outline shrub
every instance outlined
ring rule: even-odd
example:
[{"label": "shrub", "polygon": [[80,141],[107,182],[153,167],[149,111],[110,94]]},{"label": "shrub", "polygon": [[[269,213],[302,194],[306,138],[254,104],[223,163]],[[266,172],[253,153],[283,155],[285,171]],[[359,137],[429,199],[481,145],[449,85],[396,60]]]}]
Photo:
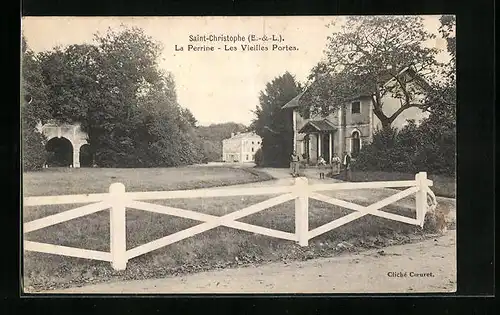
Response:
[{"label": "shrub", "polygon": [[430,233],[440,233],[442,234],[446,232],[448,223],[446,219],[445,214],[441,211],[436,211],[438,210],[435,211],[426,213],[424,220],[424,225],[423,227],[425,232]]},{"label": "shrub", "polygon": [[47,158],[47,153],[44,144],[46,139],[42,134],[30,128],[23,128],[22,133],[22,151],[23,171],[32,171],[37,170],[42,168]]},{"label": "shrub", "polygon": [[438,126],[429,119],[424,119],[418,127],[414,121],[409,120],[407,125],[399,131],[393,128],[386,130],[379,130],[374,133],[372,144],[364,145],[357,158],[353,163],[353,169],[359,170],[376,171],[393,171],[405,173],[414,173],[420,171],[426,171],[433,174],[455,175],[455,130],[454,125],[442,123]]},{"label": "shrub", "polygon": [[221,161],[222,151],[222,140],[218,142],[211,140],[207,140],[203,139],[202,148],[203,148],[204,160],[202,161],[211,162]]},{"label": "shrub", "polygon": [[263,139],[262,144],[262,166],[272,167],[276,167],[280,168],[289,166],[290,159],[293,149],[292,137],[287,138],[287,135],[282,138],[272,138],[268,137]]},{"label": "shrub", "polygon": [[263,153],[261,148],[260,148],[256,151],[255,156],[255,164],[260,167],[264,166],[263,165]]},{"label": "shrub", "polygon": [[396,159],[398,154],[395,149],[396,135],[397,133],[395,129],[390,129],[386,130],[378,130],[374,133],[372,143],[363,146],[356,159],[352,164],[352,168],[358,170],[375,170],[390,171],[394,169]]}]

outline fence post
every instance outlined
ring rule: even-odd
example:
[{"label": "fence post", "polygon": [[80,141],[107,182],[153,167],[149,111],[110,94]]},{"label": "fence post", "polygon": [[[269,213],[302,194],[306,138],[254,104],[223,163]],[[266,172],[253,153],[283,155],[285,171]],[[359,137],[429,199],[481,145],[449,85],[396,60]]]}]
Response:
[{"label": "fence post", "polygon": [[112,183],[109,188],[110,198],[112,201],[112,206],[110,209],[110,250],[112,258],[112,267],[116,270],[125,270],[127,265],[126,248],[126,219],[124,199],[125,199],[125,186],[121,183]]},{"label": "fence post", "polygon": [[427,172],[420,172],[415,175],[416,184],[419,189],[416,193],[416,216],[418,223],[419,221],[422,228],[425,220],[425,215],[427,208]]},{"label": "fence post", "polygon": [[309,238],[308,233],[309,233],[308,212],[308,203],[309,199],[308,188],[308,181],[306,177],[299,177],[295,179],[295,190],[297,194],[295,201],[295,233],[297,237],[297,240],[300,246],[308,246],[308,242]]}]

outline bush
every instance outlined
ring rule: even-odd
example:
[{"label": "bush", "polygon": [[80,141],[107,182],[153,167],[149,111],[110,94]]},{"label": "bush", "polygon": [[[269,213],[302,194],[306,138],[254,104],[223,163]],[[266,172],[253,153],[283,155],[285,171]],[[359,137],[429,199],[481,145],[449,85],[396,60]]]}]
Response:
[{"label": "bush", "polygon": [[446,232],[448,228],[447,227],[448,223],[444,214],[442,211],[436,211],[426,213],[424,220],[424,225],[423,227],[425,232],[430,233],[440,233],[442,234]]},{"label": "bush", "polygon": [[293,143],[292,136],[284,136],[284,139],[278,138],[270,138],[272,137],[263,138],[262,145],[262,166],[283,168],[281,167],[289,167],[290,160],[290,156],[293,150]]},{"label": "bush", "polygon": [[260,148],[256,151],[255,156],[255,164],[260,167],[264,166],[263,165],[263,153],[261,148]]},{"label": "bush", "polygon": [[363,146],[357,157],[352,164],[352,168],[358,170],[375,170],[390,171],[394,169],[396,157],[398,154],[395,149],[396,135],[397,133],[395,129],[390,129],[386,130],[379,130],[374,133],[372,143]]},{"label": "bush", "polygon": [[32,171],[42,169],[47,158],[47,153],[44,144],[46,139],[42,134],[30,128],[23,128],[22,135],[22,151],[23,171]]},{"label": "bush", "polygon": [[202,144],[204,159],[203,161],[210,162],[216,162],[221,160],[222,152],[222,141],[221,139],[220,143],[215,141],[202,139],[203,143]]},{"label": "bush", "polygon": [[425,150],[419,150],[419,160],[422,164],[426,165],[428,169],[433,170],[435,174],[440,174],[454,176],[455,174],[456,160],[456,130],[454,125],[451,126],[444,123],[437,126],[429,121],[424,121],[419,128],[424,135],[421,147],[425,148]]},{"label": "bush", "polygon": [[352,165],[353,169],[368,171],[393,171],[405,173],[414,173],[420,171],[426,171],[433,174],[438,174],[454,176],[455,172],[455,129],[453,124],[441,124],[437,125],[429,119],[425,119],[418,127],[411,119],[406,126],[399,131],[395,129],[379,130],[374,133],[372,144],[365,145]]}]

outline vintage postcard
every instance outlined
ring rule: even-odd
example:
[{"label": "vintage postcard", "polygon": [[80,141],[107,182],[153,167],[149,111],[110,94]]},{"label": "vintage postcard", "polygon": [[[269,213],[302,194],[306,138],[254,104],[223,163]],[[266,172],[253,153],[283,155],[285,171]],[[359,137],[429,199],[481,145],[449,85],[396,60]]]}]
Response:
[{"label": "vintage postcard", "polygon": [[456,137],[455,16],[390,16],[157,17],[26,17],[22,19],[21,105],[22,163],[22,288],[24,293],[104,293],[109,294],[246,293],[420,293],[456,291],[456,202],[455,149]]}]

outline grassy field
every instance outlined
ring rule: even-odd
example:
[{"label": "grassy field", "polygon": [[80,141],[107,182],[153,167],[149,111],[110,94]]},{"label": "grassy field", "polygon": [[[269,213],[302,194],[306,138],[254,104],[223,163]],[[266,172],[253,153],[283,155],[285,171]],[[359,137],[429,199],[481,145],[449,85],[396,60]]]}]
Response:
[{"label": "grassy field", "polygon": [[123,183],[128,191],[142,191],[188,189],[192,189],[258,182],[272,179],[272,177],[263,172],[250,168],[236,168],[220,166],[186,166],[188,167],[170,168],[119,169],[107,168],[50,168],[35,172],[31,172],[23,174],[23,196],[63,195],[68,194],[99,193],[108,192],[111,184],[117,182]]},{"label": "grassy field", "polygon": [[[24,284],[28,291],[46,290],[109,281],[154,278],[246,264],[256,264],[264,262],[298,260],[335,255],[339,253],[414,241],[428,237],[426,232],[415,226],[371,216],[366,216],[311,240],[309,247],[301,247],[291,241],[281,240],[224,227],[219,227],[130,260],[126,270],[118,272],[112,269],[110,263],[32,252],[24,252]],[[130,191],[189,189],[234,184],[268,179],[267,175],[255,170],[235,169],[220,167],[187,167],[167,169],[80,169],[50,170],[24,174],[23,187],[26,195],[42,195],[105,192],[111,182],[122,181]],[[97,213],[26,234],[26,240],[105,251],[109,251],[109,209]],[[140,245],[198,224],[196,221],[127,208],[127,250]],[[153,202],[220,216],[272,197],[268,196],[179,199]],[[294,232],[294,211],[293,200],[244,218],[240,221],[289,232]],[[310,199],[310,210],[309,227],[312,229],[351,212],[347,210]],[[23,209],[23,221],[26,222],[76,207],[74,205],[31,207]],[[389,207],[382,210],[415,217],[410,209]]]},{"label": "grassy field", "polygon": [[[415,179],[415,174],[393,172],[371,171],[352,171],[351,181],[355,182],[372,181],[381,181],[404,180],[410,180]],[[455,178],[446,176],[428,174],[429,179],[433,180],[433,185],[431,189],[435,194],[437,196],[452,198],[456,198],[456,182]]]}]

